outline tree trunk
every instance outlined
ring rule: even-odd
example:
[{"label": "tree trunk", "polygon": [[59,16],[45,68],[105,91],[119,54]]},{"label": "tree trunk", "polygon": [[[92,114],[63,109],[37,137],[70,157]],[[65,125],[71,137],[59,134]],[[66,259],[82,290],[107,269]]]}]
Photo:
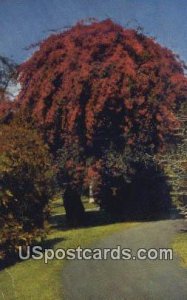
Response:
[{"label": "tree trunk", "polygon": [[68,225],[76,227],[77,226],[84,225],[85,221],[85,214],[84,207],[81,201],[81,197],[75,188],[68,186],[64,194],[64,205],[66,213],[66,217],[67,219]]}]

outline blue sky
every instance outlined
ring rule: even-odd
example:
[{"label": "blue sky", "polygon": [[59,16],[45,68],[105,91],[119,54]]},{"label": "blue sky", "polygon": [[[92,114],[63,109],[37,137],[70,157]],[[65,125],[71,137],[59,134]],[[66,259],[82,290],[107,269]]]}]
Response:
[{"label": "blue sky", "polygon": [[0,0],[0,55],[5,55],[13,58],[19,63],[28,58],[33,50],[25,50],[24,48],[46,37],[50,34],[50,29],[56,29],[75,24],[78,20],[90,17],[95,17],[100,20],[110,17],[115,21],[125,26],[129,21],[132,28],[139,25],[144,27],[144,32],[151,36],[155,36],[160,43],[170,48],[181,56],[181,58],[187,62],[187,0],[65,0]]}]

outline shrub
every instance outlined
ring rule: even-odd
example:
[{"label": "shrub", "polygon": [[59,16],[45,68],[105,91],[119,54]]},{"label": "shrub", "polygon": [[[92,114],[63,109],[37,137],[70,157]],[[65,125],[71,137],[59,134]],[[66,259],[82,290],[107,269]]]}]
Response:
[{"label": "shrub", "polygon": [[48,213],[48,202],[53,193],[53,187],[54,169],[52,165],[52,159],[47,147],[44,143],[41,137],[32,126],[24,121],[22,117],[17,117],[8,125],[1,125],[0,130],[0,185],[1,189],[0,196],[0,221],[1,225],[0,238],[0,248],[1,256],[5,256],[16,253],[19,245],[26,245],[31,243],[36,236],[43,234],[45,227],[45,223]]}]

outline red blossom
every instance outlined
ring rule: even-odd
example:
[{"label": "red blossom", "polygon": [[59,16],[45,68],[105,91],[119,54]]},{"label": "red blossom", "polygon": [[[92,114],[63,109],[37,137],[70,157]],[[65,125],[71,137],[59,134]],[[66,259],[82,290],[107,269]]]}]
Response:
[{"label": "red blossom", "polygon": [[[183,65],[170,50],[162,47],[151,38],[143,35],[135,30],[125,29],[109,20],[100,22],[95,21],[90,25],[80,22],[75,26],[65,32],[53,35],[41,42],[39,49],[20,67],[20,76],[21,90],[18,101],[22,108],[28,108],[36,121],[37,125],[43,130],[48,141],[55,149],[64,144],[72,145],[76,136],[82,147],[97,147],[93,150],[100,154],[102,147],[102,143],[97,141],[104,139],[106,148],[108,140],[115,142],[119,136],[123,136],[123,142],[136,146],[136,140],[162,146],[166,134],[172,133],[177,123],[176,110],[180,103],[187,99],[187,81],[183,71]],[[135,133],[137,139],[133,138]]]}]

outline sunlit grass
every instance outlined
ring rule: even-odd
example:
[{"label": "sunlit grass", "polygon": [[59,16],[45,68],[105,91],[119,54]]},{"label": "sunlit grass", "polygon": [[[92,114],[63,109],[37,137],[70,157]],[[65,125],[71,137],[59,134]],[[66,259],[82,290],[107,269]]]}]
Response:
[{"label": "sunlit grass", "polygon": [[175,237],[175,241],[174,239],[172,246],[174,250],[179,256],[181,258],[181,262],[182,266],[187,268],[187,233],[180,233]]},{"label": "sunlit grass", "polygon": [[[57,198],[53,200],[52,205],[52,213],[55,214],[65,214],[65,209],[63,205],[63,200],[59,198]],[[97,209],[95,208],[99,207],[94,203],[89,203],[88,198],[84,197],[83,196],[82,200],[85,210]]]}]

